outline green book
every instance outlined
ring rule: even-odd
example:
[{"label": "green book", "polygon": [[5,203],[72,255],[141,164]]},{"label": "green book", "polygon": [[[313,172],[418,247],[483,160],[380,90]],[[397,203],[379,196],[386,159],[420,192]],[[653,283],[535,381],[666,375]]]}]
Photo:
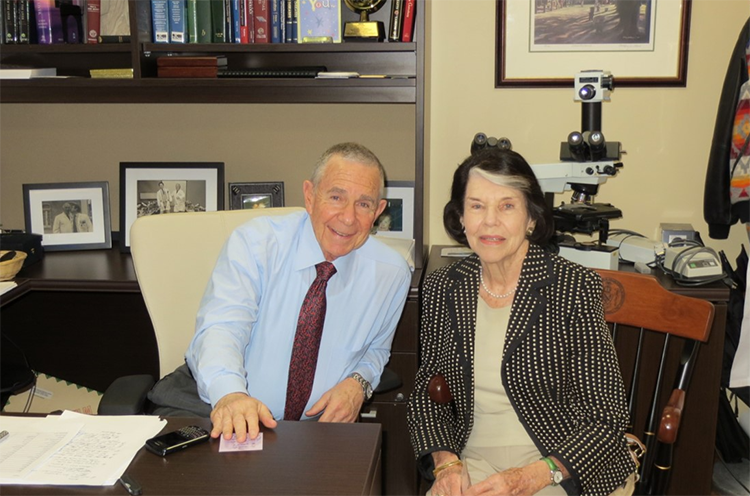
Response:
[{"label": "green book", "polygon": [[211,0],[194,0],[196,13],[197,39],[197,43],[211,43],[213,39],[212,32],[213,31],[212,24],[212,15]]},{"label": "green book", "polygon": [[198,24],[197,11],[196,4],[197,0],[187,0],[187,18],[188,40],[189,43],[198,43]]},{"label": "green book", "polygon": [[210,0],[211,8],[212,30],[212,43],[227,43],[226,28],[226,5],[224,0]]}]

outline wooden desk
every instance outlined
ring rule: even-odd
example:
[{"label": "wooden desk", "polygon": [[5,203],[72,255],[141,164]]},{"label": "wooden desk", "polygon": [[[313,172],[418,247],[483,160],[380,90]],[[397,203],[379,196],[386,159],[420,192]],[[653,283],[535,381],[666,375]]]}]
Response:
[{"label": "wooden desk", "polygon": [[[264,429],[263,451],[236,453],[219,453],[219,440],[212,440],[162,458],[142,449],[125,472],[141,485],[144,496],[155,495],[370,495],[381,494],[380,475],[381,428],[379,424],[330,424],[311,422],[287,422],[281,421],[275,430]],[[0,486],[2,495],[128,495],[123,486],[118,483],[113,486],[100,487],[70,486],[26,486],[6,485]],[[169,418],[165,433],[186,425],[200,425],[210,429],[209,419],[185,418]]]},{"label": "wooden desk", "polygon": [[22,349],[35,370],[102,392],[118,377],[134,374],[149,374],[159,377],[157,346],[154,333],[135,275],[130,256],[115,249],[48,253],[42,261],[22,269],[17,276],[18,287],[0,297],[2,333]]},{"label": "wooden desk", "polygon": [[[658,271],[654,271],[654,275],[664,287],[675,293],[711,301],[715,307],[715,316],[708,343],[701,346],[682,417],[679,439],[675,447],[671,480],[667,491],[667,495],[711,495],[714,456],[715,436],[718,412],[719,388],[721,372],[729,290],[724,284],[719,282],[699,287],[685,287],[677,285],[672,278]],[[458,259],[440,256],[440,251],[445,245],[436,245],[432,247],[425,273],[427,274]],[[624,338],[624,333],[619,333],[616,343],[618,353],[632,354],[633,343]],[[651,391],[644,391],[639,397],[639,404],[647,406]],[[635,419],[635,428],[642,430],[645,420],[645,413]],[[679,356],[675,353],[669,357],[669,367],[674,369]],[[674,386],[666,380],[660,397],[666,401],[666,389]],[[630,371],[622,371],[627,388],[630,381]],[[623,264],[619,269],[633,271],[632,266]]]}]

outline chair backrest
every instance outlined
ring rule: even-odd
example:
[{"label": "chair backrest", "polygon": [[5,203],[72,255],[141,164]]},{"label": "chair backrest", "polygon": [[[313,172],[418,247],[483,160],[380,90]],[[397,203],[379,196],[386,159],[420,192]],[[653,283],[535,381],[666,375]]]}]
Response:
[{"label": "chair backrest", "polygon": [[[647,450],[641,461],[638,494],[665,494],[672,465],[672,449],[678,435],[681,415],[700,344],[708,341],[714,315],[714,304],[704,300],[675,294],[665,289],[654,276],[602,269],[598,271],[603,280],[603,301],[606,321],[612,324],[613,334],[624,379],[629,390],[628,400],[631,418],[630,432],[643,440]],[[669,375],[675,378],[671,383]]]},{"label": "chair backrest", "polygon": [[130,232],[131,252],[138,282],[154,328],[158,349],[160,378],[171,372],[184,362],[184,354],[195,332],[195,320],[200,301],[219,254],[228,236],[237,227],[256,216],[280,215],[303,210],[299,207],[169,214],[141,217],[134,222]]}]

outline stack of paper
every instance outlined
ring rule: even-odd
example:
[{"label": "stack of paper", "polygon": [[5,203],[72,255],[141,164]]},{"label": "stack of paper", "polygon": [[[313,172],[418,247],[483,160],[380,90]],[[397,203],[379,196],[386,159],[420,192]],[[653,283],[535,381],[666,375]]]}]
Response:
[{"label": "stack of paper", "polygon": [[0,445],[0,484],[97,485],[114,485],[125,471],[146,440],[158,434],[167,423],[156,416],[92,416],[65,411],[61,416],[23,417],[0,416],[0,430],[7,430],[10,434]]}]

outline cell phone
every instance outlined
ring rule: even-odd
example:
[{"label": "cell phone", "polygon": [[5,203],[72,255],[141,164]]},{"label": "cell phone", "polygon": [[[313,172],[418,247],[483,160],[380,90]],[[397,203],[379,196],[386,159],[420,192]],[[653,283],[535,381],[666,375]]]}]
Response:
[{"label": "cell phone", "polygon": [[157,436],[146,441],[145,445],[148,450],[160,456],[165,456],[169,454],[189,447],[190,446],[209,440],[209,432],[198,426],[193,425],[183,427],[178,430]]}]

